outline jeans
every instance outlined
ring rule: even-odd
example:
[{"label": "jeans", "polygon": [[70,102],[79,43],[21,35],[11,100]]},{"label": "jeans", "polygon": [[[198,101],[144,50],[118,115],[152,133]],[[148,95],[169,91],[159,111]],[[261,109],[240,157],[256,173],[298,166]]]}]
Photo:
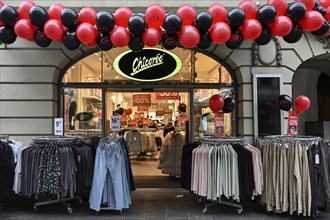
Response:
[{"label": "jeans", "polygon": [[118,142],[108,141],[101,141],[97,149],[96,154],[94,169],[94,173],[91,191],[89,200],[91,209],[98,211],[100,210],[101,202],[107,202],[109,208],[117,210],[121,210],[124,208],[128,208],[131,203],[130,189],[127,177],[128,175],[127,167],[125,165],[125,153],[119,141]]}]

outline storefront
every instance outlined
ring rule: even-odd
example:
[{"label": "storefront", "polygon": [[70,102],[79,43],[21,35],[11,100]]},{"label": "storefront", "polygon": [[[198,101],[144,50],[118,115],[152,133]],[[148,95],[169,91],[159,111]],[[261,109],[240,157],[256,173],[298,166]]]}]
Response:
[{"label": "storefront", "polygon": [[[157,126],[163,127],[170,122],[185,131],[185,121],[194,121],[187,124],[189,126],[190,142],[196,137],[203,136],[209,136],[214,134],[213,112],[208,108],[208,99],[215,94],[219,94],[225,98],[230,97],[236,98],[235,77],[233,81],[230,73],[223,64],[201,53],[180,48],[175,49],[170,52],[159,48],[146,48],[139,52],[132,52],[127,48],[118,48],[105,52],[95,52],[71,66],[62,77],[63,81],[59,82],[62,99],[64,103],[63,108],[64,113],[65,131],[72,134],[74,130],[98,132],[104,136],[108,136],[110,132],[110,118],[119,107],[132,112],[128,114],[121,112],[122,118],[122,128],[135,127],[148,127],[150,120],[157,121]],[[150,71],[152,78],[146,79],[127,77],[118,67],[118,63],[122,63],[121,65],[133,68],[139,66],[133,62],[141,58],[149,58],[153,55],[163,54],[161,65],[156,65],[144,68]],[[237,132],[237,115],[233,112],[225,114],[226,128],[225,135],[232,136]],[[73,116],[77,114],[91,114],[90,120],[77,120]],[[186,110],[180,113],[179,104],[185,105]],[[143,69],[138,72],[139,76],[148,75]],[[164,77],[159,77],[160,73],[164,73]]]}]

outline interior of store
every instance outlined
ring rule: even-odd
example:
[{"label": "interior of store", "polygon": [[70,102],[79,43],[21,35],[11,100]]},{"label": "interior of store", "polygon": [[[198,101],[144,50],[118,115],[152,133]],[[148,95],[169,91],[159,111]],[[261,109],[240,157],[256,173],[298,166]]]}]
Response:
[{"label": "interior of store", "polygon": [[[150,91],[140,91],[138,83],[126,79],[121,75],[117,73],[113,66],[113,62],[116,57],[128,49],[126,48],[115,48],[108,52],[99,52],[91,55],[76,63],[68,70],[63,79],[63,83],[89,83],[90,87],[86,88],[72,87],[63,87],[64,97],[64,129],[66,135],[78,135],[87,133],[91,135],[102,135],[102,119],[105,118],[105,133],[107,137],[113,133],[110,128],[111,115],[120,115],[121,133],[127,141],[126,133],[133,131],[139,131],[143,135],[152,135],[152,144],[148,143],[148,146],[141,146],[141,149],[130,149],[130,157],[133,174],[139,188],[162,188],[180,187],[177,173],[169,173],[162,170],[159,159],[165,139],[164,132],[170,125],[174,131],[186,136],[186,122],[193,114],[194,122],[194,137],[214,135],[214,115],[208,104],[210,97],[215,94],[219,94],[225,97],[234,97],[233,87],[198,88],[194,89],[193,100],[190,100],[189,90],[176,87],[175,84],[208,83],[215,83],[223,85],[232,85],[232,80],[226,68],[214,60],[202,54],[180,48],[170,51],[180,58],[182,66],[177,74],[157,83],[162,84],[170,84],[174,87],[154,88]],[[225,128],[225,135],[231,135],[233,131],[233,113],[224,114]],[[98,83],[109,83],[113,85],[118,83],[118,87],[111,86],[105,90],[105,96],[102,96],[102,88],[98,87]],[[128,80],[130,84],[137,84],[136,88],[124,88]],[[155,137],[159,137],[160,141],[155,141]]]}]

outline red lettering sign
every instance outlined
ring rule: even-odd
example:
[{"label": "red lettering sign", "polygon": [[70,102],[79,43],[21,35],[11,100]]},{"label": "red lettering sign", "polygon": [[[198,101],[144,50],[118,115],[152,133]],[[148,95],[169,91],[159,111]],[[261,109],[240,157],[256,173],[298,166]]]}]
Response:
[{"label": "red lettering sign", "polygon": [[175,92],[167,92],[169,93],[163,92],[157,92],[156,95],[156,100],[179,100],[180,98],[179,93]]},{"label": "red lettering sign", "polygon": [[289,111],[288,120],[288,135],[293,136],[297,136],[298,134],[298,119],[299,121],[298,113],[294,111]]},{"label": "red lettering sign", "polygon": [[156,111],[156,117],[159,117],[164,116],[164,111]]},{"label": "red lettering sign", "polygon": [[148,111],[149,110],[149,106],[138,106],[138,111]]},{"label": "red lettering sign", "polygon": [[222,112],[215,112],[214,115],[214,133],[216,137],[219,137],[224,136],[225,132],[224,114],[223,112]]},{"label": "red lettering sign", "polygon": [[168,108],[164,108],[163,110],[164,114],[172,114],[173,110]]},{"label": "red lettering sign", "polygon": [[133,96],[133,106],[151,106],[151,94],[136,94],[134,95]]}]

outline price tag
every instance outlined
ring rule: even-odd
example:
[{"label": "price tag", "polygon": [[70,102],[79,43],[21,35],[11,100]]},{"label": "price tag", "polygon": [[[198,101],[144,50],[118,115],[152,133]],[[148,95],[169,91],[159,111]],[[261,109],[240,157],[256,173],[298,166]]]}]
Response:
[{"label": "price tag", "polygon": [[219,137],[224,136],[225,132],[224,114],[225,113],[219,112],[215,112],[214,115],[214,133],[216,137]]},{"label": "price tag", "polygon": [[318,164],[316,165],[320,164],[320,159],[319,154],[316,154],[315,157],[315,164]]},{"label": "price tag", "polygon": [[63,118],[54,118],[54,135],[58,135],[62,136],[63,134]]},{"label": "price tag", "polygon": [[111,130],[114,131],[120,131],[120,116],[111,116]]},{"label": "price tag", "polygon": [[293,136],[297,136],[298,134],[298,113],[294,111],[289,111],[288,120],[288,135]]}]

